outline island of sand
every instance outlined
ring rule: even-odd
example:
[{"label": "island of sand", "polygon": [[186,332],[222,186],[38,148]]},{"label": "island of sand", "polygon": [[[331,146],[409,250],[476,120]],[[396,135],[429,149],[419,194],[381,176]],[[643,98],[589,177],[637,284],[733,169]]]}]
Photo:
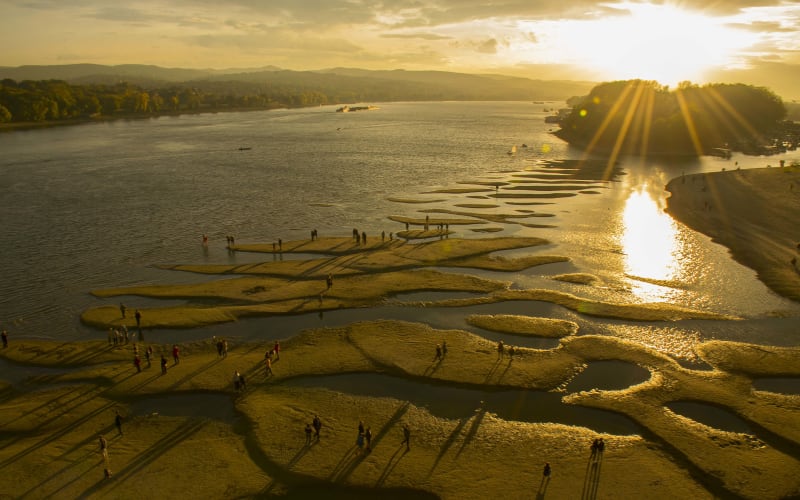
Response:
[{"label": "island of sand", "polygon": [[[409,232],[406,239],[362,242],[339,237],[236,247],[235,251],[262,252],[266,261],[247,265],[173,265],[168,269],[209,275],[210,282],[190,285],[160,285],[94,290],[96,297],[140,296],[156,299],[183,299],[183,305],[141,308],[142,339],[75,342],[54,342],[14,339],[0,352],[4,362],[33,371],[31,376],[0,386],[0,461],[6,481],[0,482],[0,496],[15,498],[139,498],[149,496],[220,498],[483,498],[493,493],[509,498],[784,498],[800,495],[800,396],[755,389],[759,379],[800,376],[800,350],[717,341],[698,342],[694,350],[704,366],[691,370],[654,348],[610,336],[581,334],[577,323],[549,318],[503,314],[472,314],[466,322],[486,332],[550,339],[556,346],[542,349],[500,344],[476,333],[458,329],[437,329],[413,320],[415,309],[540,300],[582,315],[669,324],[677,320],[736,320],[716,313],[663,303],[609,303],[548,289],[512,289],[507,282],[467,275],[462,270],[516,271],[569,258],[539,252],[547,242],[537,238],[456,239],[429,229],[429,233]],[[306,313],[373,306],[394,301],[398,293],[457,292],[462,296],[436,301],[396,302],[409,309],[409,321],[379,320],[308,330],[276,344],[217,338],[171,345],[161,343],[152,329],[200,327],[249,317]],[[524,420],[491,412],[483,401],[510,390],[520,399],[551,394],[565,407],[585,408],[624,419],[626,432],[605,432],[552,420]],[[410,395],[454,387],[478,395],[469,411],[453,416],[415,399],[357,391],[351,385],[370,378],[389,385],[405,384]],[[633,367],[647,374],[625,386],[572,390],[571,382],[598,366]],[[722,430],[686,417],[680,410],[684,404],[720,408],[745,425],[746,430]],[[96,328],[137,330],[130,316],[123,319],[116,304],[84,310],[82,321]],[[273,260],[277,253],[319,254],[310,260]],[[518,248],[530,249],[526,257],[504,258],[495,252]],[[560,278],[587,288],[595,282],[587,275]],[[342,379],[349,390],[336,390],[319,381]],[[368,444],[359,435],[359,422],[371,432]],[[307,428],[317,417],[320,432]],[[100,435],[108,442],[104,453],[100,448]],[[602,438],[604,448],[590,446]]]}]

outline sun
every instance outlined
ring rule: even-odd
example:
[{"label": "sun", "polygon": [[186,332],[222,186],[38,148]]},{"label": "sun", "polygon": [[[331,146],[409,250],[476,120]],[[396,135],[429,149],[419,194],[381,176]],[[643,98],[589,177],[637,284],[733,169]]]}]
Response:
[{"label": "sun", "polygon": [[584,21],[571,25],[568,44],[574,57],[590,70],[598,71],[610,79],[637,79],[654,80],[667,85],[674,85],[684,80],[698,81],[708,69],[728,63],[735,52],[745,46],[747,42],[741,33],[727,26],[724,19],[711,17],[667,4],[629,3],[611,4],[620,14],[590,21]]}]

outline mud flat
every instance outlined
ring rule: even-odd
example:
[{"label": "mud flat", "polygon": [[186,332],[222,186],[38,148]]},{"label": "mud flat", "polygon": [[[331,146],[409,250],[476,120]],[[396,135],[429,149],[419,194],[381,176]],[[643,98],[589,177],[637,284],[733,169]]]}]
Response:
[{"label": "mud flat", "polygon": [[[9,497],[48,496],[114,498],[193,494],[208,497],[287,495],[296,498],[327,487],[333,498],[368,498],[370,494],[398,498],[482,498],[487,488],[511,498],[527,498],[533,490],[550,497],[575,498],[590,490],[599,496],[672,498],[681,495],[693,497],[783,498],[800,492],[800,436],[795,425],[800,417],[799,398],[751,390],[753,377],[800,375],[796,359],[800,350],[718,342],[701,343],[699,353],[715,368],[709,372],[684,369],[665,355],[631,342],[600,336],[565,337],[556,349],[519,348],[513,357],[498,354],[494,343],[462,330],[437,330],[420,323],[375,320],[337,328],[309,330],[284,342],[279,360],[273,362],[273,376],[265,376],[262,358],[272,344],[233,343],[226,358],[218,356],[212,339],[183,344],[180,363],[169,362],[165,376],[155,364],[138,373],[131,364],[133,344],[113,346],[97,341],[68,343],[19,340],[0,352],[10,362],[49,367],[80,367],[5,388],[0,410],[0,464],[12,480],[0,484],[0,493]],[[473,414],[447,419],[402,399],[342,392],[292,383],[302,377],[333,375],[341,373],[384,374],[399,378],[477,389],[507,388],[562,391],[564,403],[605,410],[627,417],[645,431],[628,435],[599,433],[584,427],[553,422],[530,422],[498,417],[476,402]],[[618,390],[592,389],[570,393],[570,381],[588,366],[611,361],[645,367],[651,376]],[[723,409],[747,424],[752,433],[729,432],[670,411],[684,401],[700,402]],[[373,432],[371,453],[355,445],[359,420]],[[100,434],[107,436],[112,479],[103,479],[104,461],[97,446]],[[306,442],[304,428],[317,414],[323,423],[320,438]],[[178,411],[185,398],[200,409],[205,399],[221,408],[198,412]],[[237,392],[230,379],[236,369],[247,377],[247,389]],[[597,437],[605,438],[605,452],[593,456],[588,446]],[[434,358],[433,345],[446,339],[449,349],[443,359]],[[540,470],[547,461],[554,468],[551,481],[544,481]],[[113,424],[116,410],[125,416],[121,436]],[[156,355],[168,354],[172,346],[154,344]],[[405,424],[411,431],[410,447],[402,443]]]}]

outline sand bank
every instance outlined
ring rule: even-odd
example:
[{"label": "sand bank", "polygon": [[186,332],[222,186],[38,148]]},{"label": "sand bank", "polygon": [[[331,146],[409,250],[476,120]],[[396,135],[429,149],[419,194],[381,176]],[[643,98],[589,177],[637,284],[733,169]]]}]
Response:
[{"label": "sand bank", "polygon": [[[800,350],[715,342],[700,345],[699,351],[716,367],[710,371],[686,370],[664,355],[632,342],[600,336],[566,337],[555,350],[518,348],[513,359],[498,354],[495,343],[461,330],[436,330],[422,324],[378,320],[338,328],[310,330],[285,342],[272,377],[265,377],[262,357],[271,344],[231,344],[227,357],[218,357],[212,340],[181,344],[182,360],[162,376],[155,365],[137,373],[131,363],[132,345],[112,347],[103,342],[70,343],[21,341],[0,352],[7,360],[66,370],[13,386],[0,403],[0,458],[5,474],[16,479],[0,484],[0,495],[64,497],[139,498],[143,495],[198,495],[209,498],[279,494],[301,499],[311,491],[324,491],[333,498],[368,498],[367,493],[394,498],[483,498],[489,489],[510,498],[529,498],[533,491],[546,498],[606,497],[705,498],[732,496],[747,498],[782,498],[800,493],[800,436],[794,424],[800,417],[799,398],[752,390],[752,378],[777,365],[781,374],[800,376],[796,362]],[[628,388],[564,394],[567,403],[601,408],[628,416],[649,431],[646,436],[603,435],[607,450],[593,462],[588,445],[600,434],[585,428],[552,423],[528,423],[498,418],[476,402],[474,414],[457,420],[439,417],[406,401],[286,385],[296,377],[352,372],[387,373],[412,380],[429,380],[479,387],[563,388],[579,370],[597,360],[619,360],[647,367],[651,379]],[[728,432],[703,425],[665,408],[671,401],[698,401],[728,409],[753,426],[752,434]],[[185,397],[204,398],[229,397],[233,407],[229,415],[215,411],[180,412]],[[359,453],[355,442],[359,419],[373,431],[372,453]],[[96,437],[107,435],[113,479],[105,480]],[[307,445],[303,428],[317,414],[323,422],[320,440]],[[246,392],[235,392],[230,378],[239,369],[249,380]],[[124,435],[118,436],[113,424],[114,411],[124,414]],[[445,340],[449,348],[444,359],[435,359],[433,346]],[[549,482],[542,481],[541,466],[550,461],[554,472]],[[404,424],[412,430],[410,450],[401,444]],[[154,345],[157,354],[169,354],[170,346]]]},{"label": "sand bank", "polygon": [[800,227],[796,216],[800,211],[800,168],[786,167],[728,171],[679,177],[671,181],[665,188],[673,194],[668,199],[668,212],[686,225],[709,236],[715,241],[729,248],[734,259],[755,270],[762,281],[777,293],[797,301],[800,297]]}]

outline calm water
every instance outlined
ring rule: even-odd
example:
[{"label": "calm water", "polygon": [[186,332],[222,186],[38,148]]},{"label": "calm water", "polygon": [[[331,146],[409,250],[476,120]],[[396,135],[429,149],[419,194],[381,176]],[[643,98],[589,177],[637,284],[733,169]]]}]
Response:
[{"label": "calm water", "polygon": [[[82,326],[77,318],[84,308],[109,302],[89,296],[90,289],[134,284],[203,281],[209,277],[155,270],[156,264],[245,262],[263,260],[264,256],[226,253],[224,236],[232,233],[240,243],[306,238],[313,227],[322,235],[347,235],[354,226],[371,235],[404,229],[386,217],[396,215],[424,218],[423,210],[438,209],[491,214],[530,214],[529,209],[549,216],[510,220],[554,227],[540,228],[497,222],[455,228],[457,237],[486,237],[474,228],[501,228],[495,235],[541,236],[553,242],[547,248],[507,252],[509,256],[535,252],[568,255],[573,261],[509,274],[474,271],[479,275],[513,281],[515,287],[548,287],[594,298],[627,302],[664,301],[746,317],[741,323],[685,322],[670,325],[629,323],[583,317],[549,304],[527,305],[529,311],[579,321],[582,333],[605,333],[635,339],[681,357],[690,356],[691,346],[708,337],[794,346],[800,307],[769,292],[750,270],[731,261],[726,250],[664,215],[664,184],[677,175],[732,168],[736,160],[742,169],[777,164],[778,158],[735,157],[731,162],[713,158],[682,162],[623,160],[623,173],[610,183],[584,179],[586,188],[579,194],[576,181],[558,180],[559,170],[544,167],[540,162],[579,159],[583,154],[550,137],[541,107],[528,103],[384,103],[378,111],[340,114],[331,107],[298,110],[200,115],[86,125],[0,134],[0,270],[0,323],[16,336],[68,339],[105,338],[105,333]],[[335,315],[249,320],[205,329],[153,332],[167,343],[222,334],[247,338],[285,338],[306,327],[375,317],[376,311],[357,310]],[[566,271],[598,274],[603,284],[593,288],[552,281],[548,276]],[[462,325],[465,311],[456,309],[422,316],[434,326]],[[477,193],[430,193],[437,190],[481,186],[487,182],[509,183]],[[559,181],[572,196],[563,198],[532,198],[530,193],[554,193]],[[146,307],[157,302],[127,296],[128,307]],[[415,310],[394,307],[386,317],[411,317]],[[400,203],[389,199],[443,200],[424,204]],[[200,239],[205,232],[212,240],[207,254],[202,251]],[[513,144],[518,146],[517,154],[507,154]]]}]

